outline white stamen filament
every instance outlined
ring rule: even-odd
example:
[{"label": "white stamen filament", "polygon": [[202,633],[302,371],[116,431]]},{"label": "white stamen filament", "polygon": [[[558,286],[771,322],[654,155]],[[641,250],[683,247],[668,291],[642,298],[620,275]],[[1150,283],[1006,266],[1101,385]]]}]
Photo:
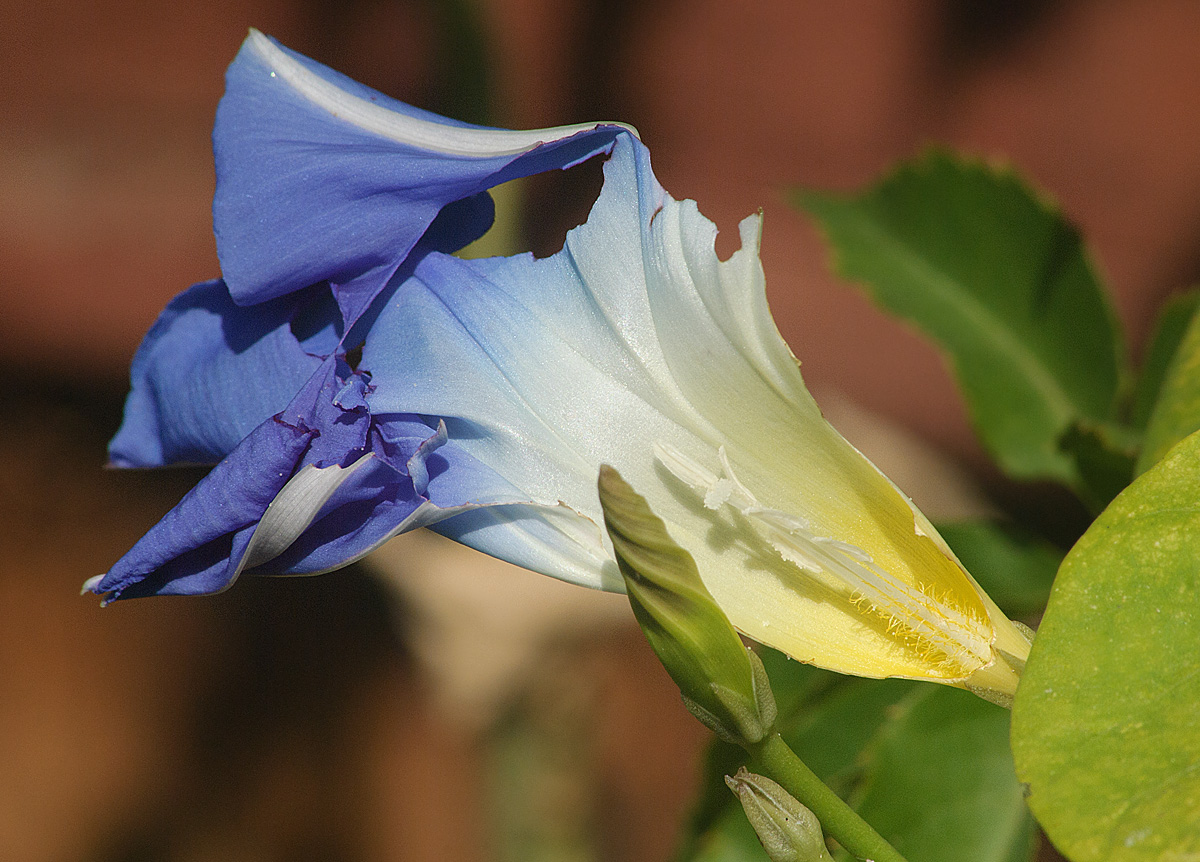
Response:
[{"label": "white stamen filament", "polygon": [[857,545],[818,534],[800,517],[761,505],[751,492],[736,478],[723,446],[717,449],[723,475],[716,475],[670,444],[655,444],[656,459],[675,476],[703,496],[705,507],[715,511],[728,504],[746,518],[758,533],[780,556],[815,577],[819,582],[856,605],[862,605],[887,621],[887,631],[918,651],[922,657],[947,666],[956,675],[965,677],[992,661],[990,628],[981,620],[917,585],[901,581],[875,563],[871,555]]}]

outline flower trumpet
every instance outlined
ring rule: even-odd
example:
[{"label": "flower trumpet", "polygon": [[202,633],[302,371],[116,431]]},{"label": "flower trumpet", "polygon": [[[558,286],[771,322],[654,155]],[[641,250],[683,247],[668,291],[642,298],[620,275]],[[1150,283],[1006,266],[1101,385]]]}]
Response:
[{"label": "flower trumpet", "polygon": [[[761,217],[740,223],[741,249],[722,262],[714,251],[716,228],[691,201],[674,200],[657,182],[645,147],[631,128],[610,122],[520,133],[466,126],[406,107],[253,33],[230,69],[214,136],[219,176],[214,214],[223,278],[185,291],[164,313],[135,358],[125,422],[110,448],[113,462],[124,466],[153,466],[174,461],[220,461],[204,481],[112,570],[87,585],[109,597],[223,590],[241,573],[302,574],[344,566],[400,531],[425,525],[470,546],[555,577],[598,588],[623,589],[595,492],[600,464],[612,464],[663,520],[672,538],[693,557],[706,587],[737,629],[802,661],[851,674],[929,679],[978,690],[998,699],[1011,695],[1030,643],[969,576],[928,521],[898,489],[824,420],[768,311],[758,250]],[[491,224],[488,188],[514,177],[567,166],[606,153],[603,188],[586,223],[570,232],[559,254],[464,260],[452,254]]]}]

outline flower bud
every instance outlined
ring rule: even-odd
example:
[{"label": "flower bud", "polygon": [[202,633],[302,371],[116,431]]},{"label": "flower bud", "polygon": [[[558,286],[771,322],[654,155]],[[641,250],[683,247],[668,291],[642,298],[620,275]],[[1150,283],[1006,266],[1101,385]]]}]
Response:
[{"label": "flower bud", "polygon": [[756,743],[765,737],[775,722],[776,707],[761,660],[745,646],[701,580],[693,558],[672,540],[662,520],[653,513],[644,499],[625,482],[614,468],[601,466],[598,486],[605,522],[633,611],[654,651],[680,689],[686,706],[696,717],[726,741],[744,745]]},{"label": "flower bud", "polygon": [[734,777],[725,776],[726,783],[738,797],[749,820],[772,862],[820,862],[831,859],[824,842],[821,826],[815,815],[771,779],[748,772],[743,766]]}]

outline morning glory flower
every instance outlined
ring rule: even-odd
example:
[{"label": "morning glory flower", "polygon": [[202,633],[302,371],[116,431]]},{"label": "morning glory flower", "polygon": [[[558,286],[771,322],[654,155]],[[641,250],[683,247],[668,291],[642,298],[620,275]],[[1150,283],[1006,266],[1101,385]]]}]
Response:
[{"label": "morning glory flower", "polygon": [[601,464],[612,464],[665,522],[674,540],[693,556],[708,589],[738,630],[808,663],[863,676],[907,676],[1011,694],[1029,642],[968,575],[928,521],[896,487],[824,420],[768,311],[758,250],[761,218],[754,215],[740,223],[742,248],[723,262],[714,253],[716,228],[691,201],[676,201],[656,182],[645,147],[632,135],[619,137],[605,169],[604,187],[586,223],[568,234],[564,250],[546,259],[523,256],[469,261],[434,252],[421,258],[409,279],[388,297],[365,343],[361,366],[372,373],[371,410],[438,415],[461,449],[520,488],[539,510],[512,506],[482,509],[441,522],[434,529],[474,547],[538,570],[537,562],[513,552],[513,536],[543,521],[548,508],[576,523],[557,544],[570,569],[539,570],[596,587],[618,589],[594,484]]},{"label": "morning glory flower", "polygon": [[[521,132],[469,126],[394,101],[252,31],[229,70],[213,134],[218,183],[212,212],[223,279],[194,286],[174,300],[151,329],[135,357],[123,425],[109,447],[114,466],[155,467],[173,463],[216,463],[214,470],[106,574],[90,580],[86,587],[111,599],[163,593],[204,594],[226,588],[245,570],[278,574],[311,573],[344,566],[393,533],[460,511],[460,498],[473,507],[513,499],[511,486],[447,442],[438,420],[403,414],[373,417],[363,397],[370,387],[370,375],[350,368],[345,354],[362,343],[352,326],[391,280],[404,280],[404,266],[432,249],[454,251],[486,232],[494,215],[488,188],[517,177],[570,166],[611,149],[616,136],[629,131],[619,124],[587,124]],[[447,482],[456,489],[448,498],[438,492]]]},{"label": "morning glory flower", "polygon": [[[622,590],[595,487],[601,464],[613,465],[663,520],[673,539],[693,556],[706,586],[737,629],[800,660],[846,673],[931,679],[1003,697],[1012,693],[1030,643],[971,579],[927,520],[898,489],[824,420],[768,312],[758,251],[761,217],[740,223],[741,249],[723,262],[714,253],[715,227],[691,201],[676,201],[656,182],[647,150],[630,129],[609,123],[517,134],[464,126],[403,106],[252,33],[230,71],[215,133],[219,185],[214,213],[224,280],[194,287],[172,303],[138,352],[124,426],[111,446],[114,463],[143,467],[179,460],[222,459],[207,478],[92,589],[113,596],[221,590],[242,572],[289,574],[325,571],[357,558],[396,533],[422,524],[480,550],[552,576],[601,589]],[[463,260],[448,253],[476,237],[491,219],[483,194],[491,184],[607,152],[600,198],[557,255]],[[345,356],[361,343],[361,358],[353,368]]]}]

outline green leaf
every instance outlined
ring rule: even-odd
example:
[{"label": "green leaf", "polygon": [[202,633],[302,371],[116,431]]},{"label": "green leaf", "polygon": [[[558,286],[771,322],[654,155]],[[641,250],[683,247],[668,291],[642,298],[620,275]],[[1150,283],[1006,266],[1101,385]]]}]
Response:
[{"label": "green leaf", "polygon": [[780,732],[785,741],[819,778],[845,799],[851,797],[865,767],[864,752],[881,727],[889,720],[892,708],[922,684],[913,681],[896,679],[874,680],[852,678],[828,694],[818,706],[795,716],[790,727],[780,728]]},{"label": "green leaf", "polygon": [[1148,419],[1141,453],[1135,469],[1140,474],[1159,461],[1176,443],[1200,428],[1200,314],[1194,313],[1167,367],[1158,391],[1158,397]]},{"label": "green leaf", "polygon": [[937,529],[966,568],[1006,614],[1014,618],[1029,616],[1040,611],[1045,607],[1055,575],[1063,555],[1057,548],[1027,531],[1010,524],[981,521],[938,523]]},{"label": "green leaf", "polygon": [[[839,682],[814,690],[812,702],[782,714],[779,722],[784,739],[821,779],[844,798],[857,801],[859,812],[902,851],[906,842],[914,862],[969,859],[973,862],[1026,862],[1030,856],[1033,827],[1015,777],[1008,748],[1008,712],[960,690],[905,680],[872,680],[834,676]],[[730,800],[723,807],[712,808],[678,858],[695,862],[766,862],[766,856],[738,806]],[[718,784],[741,763],[731,746],[720,746],[710,760],[703,786]],[[777,666],[765,659],[775,681]]]},{"label": "green leaf", "polygon": [[777,705],[778,713],[777,726],[785,731],[793,726],[802,712],[810,710],[834,689],[848,683],[853,678],[795,660],[784,653],[759,644],[757,651],[767,673]]},{"label": "green leaf", "polygon": [[1200,304],[1200,289],[1193,289],[1169,298],[1160,311],[1154,332],[1150,339],[1137,383],[1130,417],[1131,425],[1140,430],[1144,430],[1159,396],[1160,390],[1168,368],[1178,349],[1188,325]]},{"label": "green leaf", "polygon": [[1200,858],[1200,434],[1188,437],[1116,499],[1070,551],[1061,568],[1014,703],[1012,742],[1019,776],[1030,786],[1029,804],[1053,842],[1074,862],[1132,862]]},{"label": "green leaf", "polygon": [[900,706],[872,744],[869,770],[856,809],[907,858],[924,862],[1028,862],[1035,848],[1035,826],[1023,799],[1023,790],[1015,775],[1008,741],[1009,713],[964,691],[940,686],[923,686]]},{"label": "green leaf", "polygon": [[1076,488],[1079,498],[1097,515],[1133,480],[1135,463],[1141,444],[1141,435],[1131,428],[1114,423],[1095,423],[1082,421],[1073,425],[1062,437],[1061,446],[1074,460],[1080,479]]},{"label": "green leaf", "polygon": [[819,220],[833,248],[838,273],[863,284],[875,303],[917,326],[944,350],[956,375],[978,432],[1003,469],[1017,478],[1051,478],[1076,487],[1080,478],[1072,458],[1058,448],[1065,431],[1080,420],[1104,421],[1112,417],[1124,368],[1123,350],[1114,314],[1077,232],[1054,207],[1036,196],[1013,172],[933,151],[899,169],[857,198],[801,190],[793,200]]}]

